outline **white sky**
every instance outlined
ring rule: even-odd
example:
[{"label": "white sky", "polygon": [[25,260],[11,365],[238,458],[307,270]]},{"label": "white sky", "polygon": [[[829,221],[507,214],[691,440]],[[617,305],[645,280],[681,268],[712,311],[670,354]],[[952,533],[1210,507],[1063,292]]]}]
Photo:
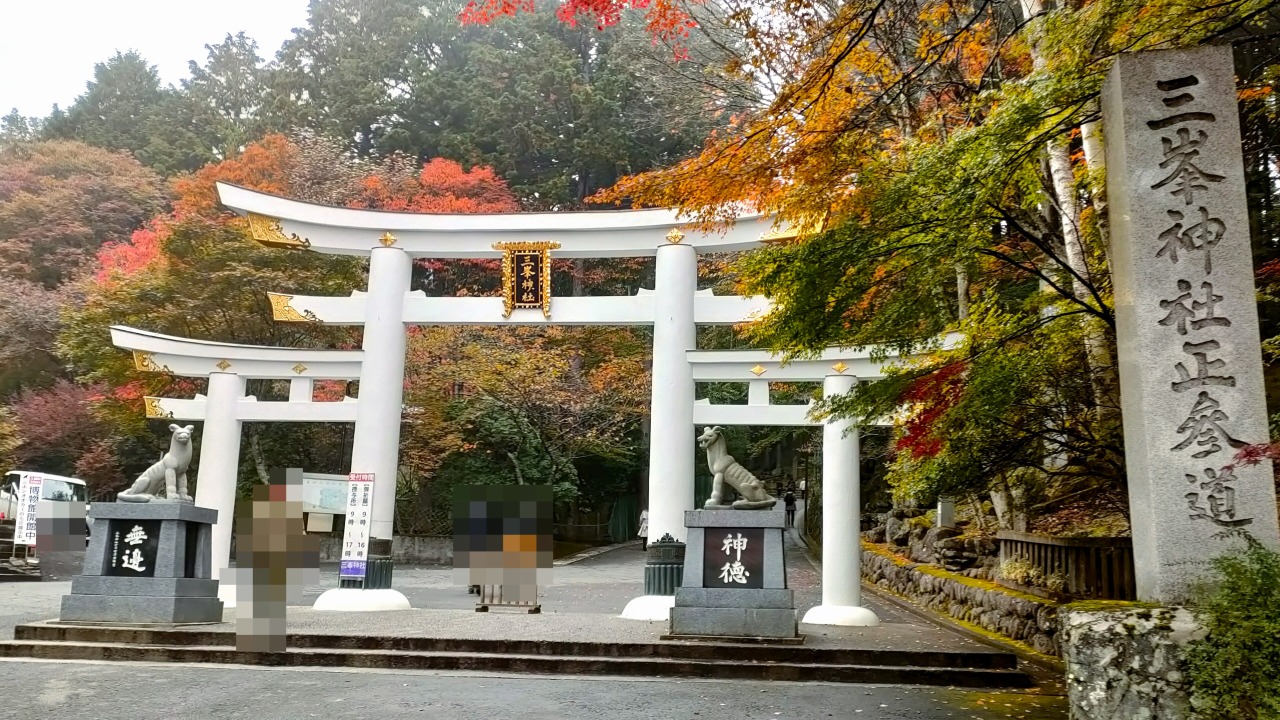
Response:
[{"label": "white sky", "polygon": [[176,84],[188,76],[188,60],[204,61],[207,56],[204,45],[220,43],[228,33],[243,31],[258,42],[260,56],[270,61],[293,29],[306,23],[308,0],[0,0],[0,116],[16,106],[23,115],[44,117],[55,102],[64,109],[85,91],[85,83],[93,78],[93,66],[120,51],[136,50],[158,69],[163,84]]}]

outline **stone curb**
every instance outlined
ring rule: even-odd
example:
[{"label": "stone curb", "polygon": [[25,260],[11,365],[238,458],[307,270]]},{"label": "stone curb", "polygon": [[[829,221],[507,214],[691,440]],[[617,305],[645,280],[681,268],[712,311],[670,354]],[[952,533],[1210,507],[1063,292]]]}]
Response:
[{"label": "stone curb", "polygon": [[619,549],[636,545],[641,543],[640,539],[584,550],[566,557],[553,561],[553,567],[558,567],[569,565]]},{"label": "stone curb", "polygon": [[[1060,660],[1032,652],[1014,642],[1007,642],[973,631],[941,615],[937,614],[866,582],[863,578],[862,590],[880,600],[933,625],[990,647],[1010,652],[1039,671],[1034,674],[1039,684],[1048,681],[1061,682],[1061,677],[1065,672],[1065,664]],[[815,556],[808,541],[798,529],[794,527],[787,529],[803,550],[806,558],[820,573],[822,565],[821,560]]]}]

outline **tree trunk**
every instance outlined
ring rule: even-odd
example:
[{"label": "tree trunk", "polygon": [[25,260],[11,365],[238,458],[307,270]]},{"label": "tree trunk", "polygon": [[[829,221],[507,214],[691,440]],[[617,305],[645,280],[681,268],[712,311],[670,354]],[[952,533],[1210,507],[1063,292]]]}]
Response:
[{"label": "tree trunk", "polygon": [[259,439],[259,433],[255,431],[250,431],[250,452],[257,473],[260,481],[264,484],[269,484],[270,478],[269,470],[263,454],[260,448]]},{"label": "tree trunk", "polygon": [[1029,520],[1022,499],[1021,489],[1014,485],[1010,485],[1004,478],[1000,478],[994,485],[990,493],[993,506],[997,516],[997,520],[1000,528],[1022,532],[1026,532],[1029,525]]},{"label": "tree trunk", "polygon": [[512,464],[518,485],[523,485],[524,481],[522,471],[514,454],[509,451],[504,452]]}]

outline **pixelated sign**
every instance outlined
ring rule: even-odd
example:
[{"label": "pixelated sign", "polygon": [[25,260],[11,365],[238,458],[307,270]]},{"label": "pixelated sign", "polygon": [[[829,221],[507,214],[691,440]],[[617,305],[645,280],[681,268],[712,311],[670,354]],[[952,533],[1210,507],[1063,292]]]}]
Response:
[{"label": "pixelated sign", "polygon": [[18,505],[15,521],[15,544],[22,545],[35,545],[37,541],[38,530],[37,517],[37,507],[43,485],[43,477],[39,475],[30,473],[20,474],[20,483],[18,491]]},{"label": "pixelated sign", "polygon": [[374,473],[350,473],[347,491],[346,518],[344,530],[342,556],[340,560],[340,577],[353,578],[365,578],[370,536]]}]

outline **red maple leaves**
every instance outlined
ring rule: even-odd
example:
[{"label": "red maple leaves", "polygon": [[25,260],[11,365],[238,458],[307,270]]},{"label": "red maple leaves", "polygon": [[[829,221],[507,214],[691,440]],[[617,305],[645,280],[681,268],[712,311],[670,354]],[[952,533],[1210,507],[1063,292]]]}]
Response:
[{"label": "red maple leaves", "polygon": [[936,456],[942,449],[943,440],[934,434],[933,429],[938,419],[958,401],[963,390],[966,363],[956,362],[917,379],[908,386],[901,399],[903,404],[918,408],[906,422],[894,444],[895,450],[910,453],[912,457],[918,459]]},{"label": "red maple leaves", "polygon": [[[618,24],[624,11],[632,10],[644,12],[646,28],[654,40],[671,43],[677,58],[682,60],[690,58],[683,41],[697,25],[693,17],[671,0],[565,0],[555,9],[558,19],[571,27],[584,20],[592,22],[599,31]],[[470,0],[459,16],[461,23],[485,25],[500,17],[513,16],[521,12],[534,12],[534,0]]]}]

